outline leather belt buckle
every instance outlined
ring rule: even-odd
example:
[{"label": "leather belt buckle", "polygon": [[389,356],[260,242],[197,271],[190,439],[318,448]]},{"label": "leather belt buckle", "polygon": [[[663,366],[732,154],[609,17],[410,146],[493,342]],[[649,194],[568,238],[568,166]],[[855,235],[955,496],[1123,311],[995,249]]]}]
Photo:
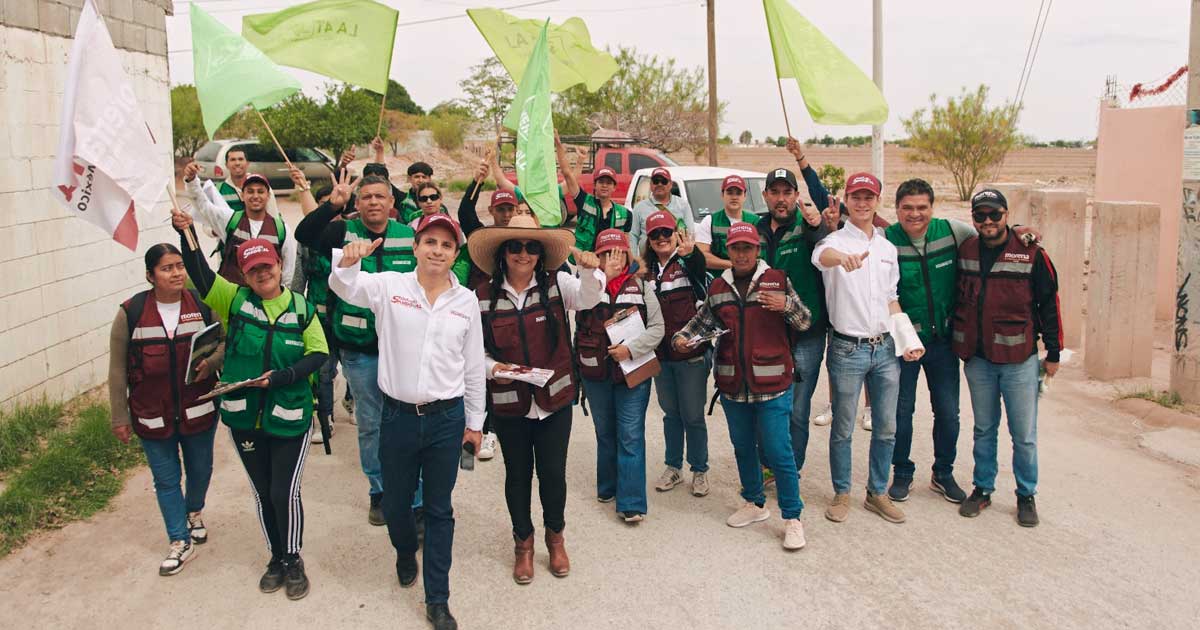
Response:
[{"label": "leather belt buckle", "polygon": [[879,345],[883,343],[884,339],[884,334],[880,334],[878,335],[866,338],[862,340],[871,345]]},{"label": "leather belt buckle", "polygon": [[413,407],[416,416],[422,416],[428,413],[422,410],[423,407],[429,407],[441,401],[435,401],[431,403],[414,404]]}]

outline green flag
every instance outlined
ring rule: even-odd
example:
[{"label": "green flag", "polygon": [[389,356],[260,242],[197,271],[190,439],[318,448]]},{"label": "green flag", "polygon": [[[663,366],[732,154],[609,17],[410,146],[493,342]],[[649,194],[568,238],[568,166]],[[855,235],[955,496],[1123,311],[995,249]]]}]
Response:
[{"label": "green flag", "polygon": [[387,87],[398,16],[398,11],[372,0],[317,0],[272,13],[248,15],[243,18],[242,35],[277,63],[308,70],[382,94]]},{"label": "green flag", "polygon": [[[548,25],[548,33],[550,68],[550,90],[560,92],[580,83],[584,83],[588,91],[595,92],[619,69],[612,56],[593,47],[587,27],[581,19],[573,16],[560,25]],[[496,9],[468,9],[467,13],[515,82],[520,84],[535,43],[546,24],[536,19],[522,19]]]},{"label": "green flag", "polygon": [[279,68],[259,50],[206,13],[193,2],[190,6],[195,84],[202,111],[205,129],[210,138],[231,115],[250,103],[257,109],[265,109],[299,91],[302,87],[299,81]]},{"label": "green flag", "polygon": [[814,122],[825,124],[883,124],[888,118],[888,105],[876,85],[848,58],[810,22],[806,19],[785,0],[762,0],[778,78],[794,78],[797,82],[807,108]]},{"label": "green flag", "polygon": [[550,89],[550,61],[547,37],[547,20],[534,44],[520,84],[504,123],[506,127],[516,130],[517,138],[515,159],[517,176],[523,194],[542,227],[557,226],[561,221],[561,211],[558,199]]}]

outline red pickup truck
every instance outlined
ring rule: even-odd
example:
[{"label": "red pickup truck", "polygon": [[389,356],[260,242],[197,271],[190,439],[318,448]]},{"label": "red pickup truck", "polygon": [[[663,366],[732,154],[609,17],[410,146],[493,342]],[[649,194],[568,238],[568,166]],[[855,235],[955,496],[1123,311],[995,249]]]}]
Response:
[{"label": "red pickup truck", "polygon": [[[597,167],[608,167],[617,174],[616,188],[611,197],[618,200],[625,198],[634,173],[641,169],[661,166],[668,167],[679,165],[659,150],[638,146],[639,140],[630,137],[608,136],[567,136],[560,139],[567,147],[576,147],[577,155],[581,144],[589,147],[579,180],[581,188],[590,194],[593,189],[592,174]],[[515,184],[517,183],[515,170],[506,165],[505,170],[506,177]],[[515,137],[509,136],[501,138],[501,144],[515,144]]]}]

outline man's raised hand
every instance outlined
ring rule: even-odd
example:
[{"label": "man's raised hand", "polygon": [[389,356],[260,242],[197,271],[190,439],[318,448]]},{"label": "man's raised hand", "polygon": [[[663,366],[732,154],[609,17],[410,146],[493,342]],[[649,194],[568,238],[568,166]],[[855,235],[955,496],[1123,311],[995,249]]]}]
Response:
[{"label": "man's raised hand", "polygon": [[342,249],[343,254],[339,266],[344,268],[354,266],[362,259],[372,254],[383,242],[383,238],[377,238],[372,241],[364,240],[358,240],[345,244]]},{"label": "man's raised hand", "polygon": [[343,169],[331,192],[329,199],[330,204],[336,209],[341,210],[348,202],[354,189],[358,182],[359,178],[352,178],[347,169]]}]

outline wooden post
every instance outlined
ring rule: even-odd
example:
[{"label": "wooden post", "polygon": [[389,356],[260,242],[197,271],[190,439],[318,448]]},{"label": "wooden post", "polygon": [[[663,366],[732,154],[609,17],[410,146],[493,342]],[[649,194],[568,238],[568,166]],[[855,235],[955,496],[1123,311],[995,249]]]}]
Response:
[{"label": "wooden post", "polygon": [[1064,343],[1067,348],[1082,349],[1083,332],[1084,280],[1084,240],[1087,199],[1087,193],[1081,190],[1038,190],[1032,191],[1029,204],[1031,217],[1029,225],[1041,233],[1043,247],[1050,256],[1058,274],[1059,296],[1063,322]]},{"label": "wooden post", "polygon": [[1155,273],[1159,243],[1159,207],[1155,204],[1140,202],[1101,202],[1095,202],[1088,288],[1088,311],[1084,363],[1088,377],[1102,380],[1150,376],[1154,336]]},{"label": "wooden post", "polygon": [[[1170,386],[1185,402],[1200,403],[1200,313],[1192,314],[1192,307],[1200,303],[1200,182],[1191,171],[1186,147],[1183,162],[1183,197],[1178,235],[1177,248],[1174,339]],[[1197,127],[1191,113],[1200,110],[1200,0],[1192,0],[1191,7],[1190,40],[1188,75],[1186,134],[1194,133]],[[1167,248],[1173,244],[1163,243]]]},{"label": "wooden post", "polygon": [[709,166],[717,166],[717,131],[718,109],[716,67],[715,36],[715,0],[707,0],[707,33],[708,55],[708,140],[707,145]]}]

